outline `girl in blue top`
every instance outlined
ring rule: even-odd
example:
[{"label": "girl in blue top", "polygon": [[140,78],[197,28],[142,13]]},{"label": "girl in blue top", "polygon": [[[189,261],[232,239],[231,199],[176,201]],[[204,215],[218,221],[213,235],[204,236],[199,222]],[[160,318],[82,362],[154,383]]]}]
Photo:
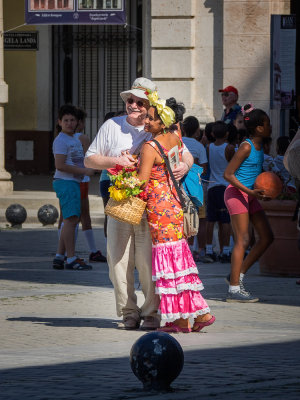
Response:
[{"label": "girl in blue top", "polygon": [[[231,273],[226,279],[229,284],[229,292],[226,301],[231,302],[255,302],[259,300],[246,291],[243,285],[243,279],[246,272],[259,258],[273,241],[273,234],[265,214],[258,200],[267,200],[263,190],[253,188],[257,176],[262,172],[262,166],[264,158],[262,146],[262,139],[271,136],[271,129],[270,120],[267,114],[263,111],[259,109],[254,109],[252,105],[247,105],[243,108],[244,114],[244,121],[249,137],[240,146],[225,170],[224,177],[230,184],[226,189],[224,197],[226,205],[230,214],[232,227],[234,235],[234,245],[231,260]],[[252,223],[259,237],[255,244],[245,259],[244,258],[245,252],[249,244],[249,220]]]}]

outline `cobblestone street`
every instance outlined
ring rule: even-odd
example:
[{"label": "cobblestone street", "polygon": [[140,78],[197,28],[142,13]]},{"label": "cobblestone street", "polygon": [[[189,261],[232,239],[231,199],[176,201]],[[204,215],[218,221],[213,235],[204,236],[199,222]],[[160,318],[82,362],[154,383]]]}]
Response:
[{"label": "cobblestone street", "polygon": [[[93,271],[53,271],[51,262],[54,255],[57,239],[57,230],[49,228],[24,228],[20,230],[0,229],[0,274],[1,282],[0,305],[0,334],[1,340],[0,361],[1,375],[0,386],[1,400],[90,399],[213,399],[258,400],[273,399],[298,400],[300,396],[300,316],[299,312],[300,290],[295,278],[268,277],[260,275],[258,265],[251,269],[245,283],[248,289],[261,299],[260,303],[248,304],[225,303],[227,288],[224,278],[229,271],[230,264],[198,264],[200,277],[205,285],[204,295],[216,317],[215,324],[199,333],[173,335],[184,349],[185,361],[183,371],[172,385],[174,393],[161,393],[143,392],[141,384],[131,371],[129,360],[130,349],[135,341],[145,333],[141,331],[125,331],[118,327],[119,320],[116,316],[113,291],[108,275],[107,263],[93,263]],[[87,257],[83,235],[80,230],[77,245],[80,257]],[[102,251],[105,247],[103,229],[97,228],[94,233]],[[139,290],[138,295],[141,303],[142,296]]]}]

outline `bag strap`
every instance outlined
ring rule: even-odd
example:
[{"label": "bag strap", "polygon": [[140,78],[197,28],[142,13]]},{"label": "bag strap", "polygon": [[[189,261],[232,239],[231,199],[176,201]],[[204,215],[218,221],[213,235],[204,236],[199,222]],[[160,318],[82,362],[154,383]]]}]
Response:
[{"label": "bag strap", "polygon": [[165,154],[162,147],[158,141],[154,139],[151,140],[157,145],[158,149],[159,147],[161,157],[163,158],[167,167],[167,168],[172,180],[177,193],[182,207],[185,211],[186,209],[186,203],[183,196],[182,192],[175,178],[171,168],[170,165],[168,158]]}]

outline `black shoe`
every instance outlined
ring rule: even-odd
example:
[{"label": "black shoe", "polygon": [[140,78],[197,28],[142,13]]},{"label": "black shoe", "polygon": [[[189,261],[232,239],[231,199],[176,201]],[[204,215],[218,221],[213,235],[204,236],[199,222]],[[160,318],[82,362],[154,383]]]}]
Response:
[{"label": "black shoe", "polygon": [[53,268],[59,270],[63,270],[64,268],[64,259],[56,258],[54,258],[53,263]]},{"label": "black shoe", "polygon": [[217,259],[217,255],[214,253],[206,253],[205,256],[202,257],[201,260],[203,263],[212,263],[216,262]]},{"label": "black shoe", "polygon": [[91,270],[92,268],[92,266],[85,263],[83,259],[79,258],[77,258],[72,262],[68,264],[69,263],[66,263],[65,268],[69,270]]},{"label": "black shoe", "polygon": [[219,262],[224,263],[231,263],[231,256],[230,254],[226,255],[227,254],[221,254],[220,256],[219,254],[218,260],[219,258]]},{"label": "black shoe", "polygon": [[89,261],[92,262],[107,262],[107,261],[106,257],[102,255],[102,253],[98,250],[97,252],[93,253],[92,252],[89,256]]}]

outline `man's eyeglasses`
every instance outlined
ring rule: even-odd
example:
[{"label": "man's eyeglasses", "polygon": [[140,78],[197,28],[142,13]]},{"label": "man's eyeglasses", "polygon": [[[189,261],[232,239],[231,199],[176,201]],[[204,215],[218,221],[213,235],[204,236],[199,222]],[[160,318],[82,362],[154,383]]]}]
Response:
[{"label": "man's eyeglasses", "polygon": [[141,108],[142,107],[144,107],[144,102],[142,100],[138,100],[136,101],[132,98],[128,98],[127,101],[127,103],[131,105],[131,104],[136,103],[137,106]]},{"label": "man's eyeglasses", "polygon": [[228,92],[223,92],[222,91],[221,96],[228,97],[230,93]]}]

